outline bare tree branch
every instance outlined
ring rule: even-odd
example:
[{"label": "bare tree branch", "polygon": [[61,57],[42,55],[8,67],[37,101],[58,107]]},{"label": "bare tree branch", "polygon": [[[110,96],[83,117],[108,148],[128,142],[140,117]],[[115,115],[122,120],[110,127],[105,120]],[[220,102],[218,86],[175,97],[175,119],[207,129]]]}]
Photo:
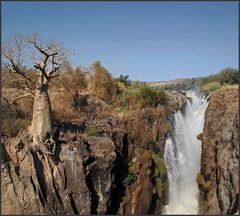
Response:
[{"label": "bare tree branch", "polygon": [[13,34],[10,39],[11,40],[5,41],[2,45],[2,53],[5,58],[14,66],[14,65],[17,66],[21,65],[23,61],[22,57],[23,53],[23,51],[26,47],[27,46],[27,42],[24,37],[24,36],[17,34]]},{"label": "bare tree branch", "polygon": [[[2,49],[1,51],[3,55],[4,59],[3,63],[8,71],[13,74],[18,74],[38,88],[42,86],[43,84],[47,84],[51,79],[56,77],[59,75],[61,67],[63,66],[65,58],[65,52],[61,45],[55,42],[56,41],[51,41],[47,43],[43,43],[38,37],[37,33],[34,33],[32,36],[12,35],[10,39],[2,44]],[[35,73],[39,78],[37,80],[23,69],[23,62],[24,58],[25,50],[31,52],[32,48],[37,51],[36,58],[32,66],[40,73]],[[30,88],[26,85],[27,81],[24,86],[23,85],[24,89],[30,92]]]},{"label": "bare tree branch", "polygon": [[9,66],[8,65],[8,69],[14,73],[17,73],[21,75],[25,78],[31,82],[35,85],[35,80],[34,80],[29,76],[25,73],[20,70],[18,66],[11,66],[13,67]]},{"label": "bare tree branch", "polygon": [[25,39],[22,35],[12,35],[12,36],[9,40],[2,43],[2,52],[3,56],[8,63],[7,63],[3,61],[3,63],[7,69],[11,72],[20,74],[20,75],[34,84],[35,84],[35,80],[33,80],[30,76],[20,69],[20,67],[23,61],[23,50],[26,48],[27,44],[26,40]]},{"label": "bare tree branch", "polygon": [[64,52],[60,45],[53,41],[50,42],[45,44],[45,48],[41,41],[37,39],[37,35],[35,32],[29,40],[30,43],[34,45],[34,46],[42,55],[41,59],[37,61],[34,61],[34,67],[40,71],[44,76],[48,83],[52,78],[59,76],[56,74],[58,74],[62,65],[64,57]]},{"label": "bare tree branch", "polygon": [[45,71],[45,68],[44,70],[45,66],[44,67],[44,69],[37,61],[34,62],[34,67],[40,71],[41,71],[41,72],[44,76],[46,79],[47,80],[49,80],[49,78]]}]

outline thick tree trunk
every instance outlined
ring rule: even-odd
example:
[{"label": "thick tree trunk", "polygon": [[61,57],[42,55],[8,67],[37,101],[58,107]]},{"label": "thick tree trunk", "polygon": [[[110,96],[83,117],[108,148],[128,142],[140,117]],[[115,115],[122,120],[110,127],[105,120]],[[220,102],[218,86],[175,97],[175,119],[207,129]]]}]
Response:
[{"label": "thick tree trunk", "polygon": [[36,89],[34,103],[32,120],[31,129],[31,133],[33,137],[33,145],[35,145],[42,144],[44,141],[50,137],[52,130],[52,118],[51,105],[48,92],[48,84],[44,84],[40,86],[42,87]]}]

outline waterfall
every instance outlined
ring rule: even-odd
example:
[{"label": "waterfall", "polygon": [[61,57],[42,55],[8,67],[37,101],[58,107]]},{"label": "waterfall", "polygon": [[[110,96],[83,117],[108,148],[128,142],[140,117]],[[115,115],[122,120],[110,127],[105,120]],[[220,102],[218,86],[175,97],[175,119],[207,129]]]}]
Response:
[{"label": "waterfall", "polygon": [[201,142],[196,138],[198,134],[202,132],[204,124],[204,116],[206,108],[208,104],[207,100],[204,95],[199,95],[193,91],[187,91],[188,100],[184,112],[178,111],[174,114],[173,129],[171,136],[169,135],[166,140],[164,158],[167,169],[169,181],[169,204],[165,208],[165,214],[198,214],[198,187],[196,181],[196,176],[200,169],[201,149]]}]

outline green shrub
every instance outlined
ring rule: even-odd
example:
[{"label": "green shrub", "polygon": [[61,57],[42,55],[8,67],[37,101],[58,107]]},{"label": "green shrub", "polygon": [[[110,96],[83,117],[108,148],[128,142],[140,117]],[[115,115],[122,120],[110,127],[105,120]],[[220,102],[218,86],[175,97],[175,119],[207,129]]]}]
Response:
[{"label": "green shrub", "polygon": [[124,75],[120,75],[116,80],[119,82],[120,82],[127,86],[128,85],[130,85],[131,81],[127,78],[129,78],[129,75],[125,75],[124,77]]},{"label": "green shrub", "polygon": [[136,109],[150,107],[157,107],[158,105],[162,105],[166,104],[167,100],[167,97],[163,88],[153,88],[146,85],[140,82],[133,81],[129,86],[124,85],[124,87],[120,86],[121,91],[120,92],[116,98],[114,105],[116,107],[121,107],[125,110]]},{"label": "green shrub", "polygon": [[229,67],[222,70],[218,73],[216,74],[212,74],[208,76],[200,78],[200,83],[202,87],[206,85],[207,84],[211,83],[216,82],[220,83],[222,85],[227,84],[229,85],[238,84],[239,80],[239,71],[237,69],[229,68]]},{"label": "green shrub", "polygon": [[94,136],[98,134],[98,129],[96,125],[94,124],[86,128],[85,132],[86,132],[88,136]]},{"label": "green shrub", "polygon": [[176,84],[172,83],[171,84],[167,84],[163,85],[164,90],[170,90],[168,91],[175,90],[175,88]]},{"label": "green shrub", "polygon": [[160,104],[165,104],[167,99],[167,98],[163,89],[161,88],[152,88],[146,85],[141,85],[138,92],[137,93],[137,98],[139,101],[142,107],[148,107],[146,106],[155,107]]},{"label": "green shrub", "polygon": [[125,176],[123,182],[123,186],[126,187],[134,182],[134,175],[136,175],[137,170],[138,172],[139,167],[139,163],[137,162],[130,162],[129,164],[128,162],[125,172]]},{"label": "green shrub", "polygon": [[212,83],[205,84],[202,88],[204,92],[213,92],[221,88],[221,84],[218,82],[210,82]]},{"label": "green shrub", "polygon": [[133,174],[133,175],[137,173],[139,171],[140,167],[140,163],[137,161],[135,162],[131,162],[129,165],[129,172]]},{"label": "green shrub", "polygon": [[154,169],[152,175],[154,182],[153,193],[156,193],[158,196],[158,198],[162,197],[168,191],[168,187],[167,170],[164,161],[165,160],[158,155],[154,153],[152,153],[152,158],[154,162]]},{"label": "green shrub", "polygon": [[130,172],[128,172],[123,181],[124,188],[125,187],[129,185],[134,181],[134,177],[132,173]]},{"label": "green shrub", "polygon": [[153,166],[151,171],[151,175],[153,180],[153,192],[158,194],[159,198],[165,190],[166,193],[168,185],[167,174],[167,169],[165,165],[164,159],[160,156],[149,150],[141,149],[140,152],[142,154],[147,156],[145,157],[151,157],[153,161]]},{"label": "green shrub", "polygon": [[222,84],[237,84],[239,81],[239,74],[238,70],[230,68],[225,68],[216,75],[217,81],[221,83]]},{"label": "green shrub", "polygon": [[117,99],[118,104],[116,104],[124,109],[127,109],[128,108],[130,104],[129,103],[128,97],[129,95],[129,91],[127,90],[125,90],[121,92]]}]

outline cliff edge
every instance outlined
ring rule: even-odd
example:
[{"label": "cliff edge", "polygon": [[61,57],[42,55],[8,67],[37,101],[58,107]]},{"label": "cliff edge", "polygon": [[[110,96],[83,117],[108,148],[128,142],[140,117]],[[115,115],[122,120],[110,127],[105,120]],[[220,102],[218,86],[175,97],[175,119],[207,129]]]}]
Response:
[{"label": "cliff edge", "polygon": [[223,88],[217,91],[212,95],[207,109],[205,115],[205,122],[203,131],[204,132],[197,137],[202,140],[201,174],[200,172],[197,176],[197,180],[200,191],[199,204],[199,214],[233,214],[237,212],[238,207],[239,185],[239,131],[238,93],[238,88],[232,86]]}]

